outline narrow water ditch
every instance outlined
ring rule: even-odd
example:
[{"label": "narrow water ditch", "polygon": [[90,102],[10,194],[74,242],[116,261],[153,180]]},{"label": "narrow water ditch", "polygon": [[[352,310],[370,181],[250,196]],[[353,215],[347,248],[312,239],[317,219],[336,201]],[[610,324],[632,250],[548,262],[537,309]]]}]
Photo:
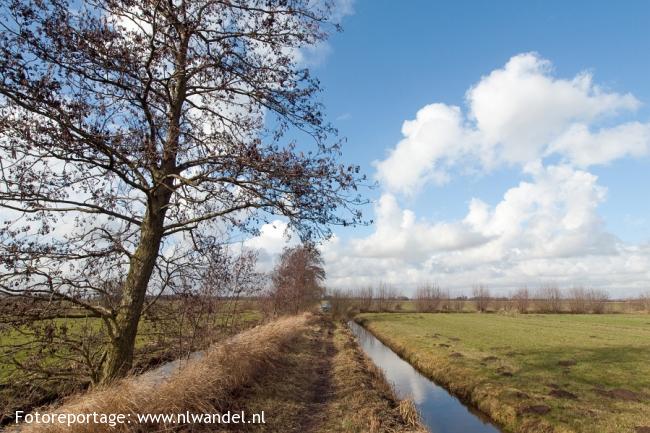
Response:
[{"label": "narrow water ditch", "polygon": [[137,380],[144,382],[147,381],[153,383],[154,385],[158,385],[169,378],[177,371],[187,366],[188,363],[193,360],[203,358],[205,351],[197,351],[191,353],[187,356],[165,363],[145,372],[138,376]]},{"label": "narrow water ditch", "polygon": [[399,399],[411,398],[417,407],[424,423],[431,433],[500,433],[499,429],[488,421],[485,416],[464,405],[461,401],[420,373],[363,327],[354,322],[350,321],[348,325],[366,354],[377,366],[383,370],[386,378],[393,385]]}]

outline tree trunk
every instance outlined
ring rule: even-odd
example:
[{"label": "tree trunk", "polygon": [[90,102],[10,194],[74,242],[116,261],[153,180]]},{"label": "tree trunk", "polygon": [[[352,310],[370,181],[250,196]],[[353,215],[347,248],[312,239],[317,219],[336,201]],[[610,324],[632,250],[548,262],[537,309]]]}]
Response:
[{"label": "tree trunk", "polygon": [[149,281],[157,258],[163,234],[164,206],[152,205],[147,212],[141,227],[141,235],[139,244],[132,256],[130,262],[128,274],[122,289],[120,306],[116,316],[111,342],[106,351],[106,357],[102,372],[101,383],[106,383],[127,374],[132,365],[136,335]]}]

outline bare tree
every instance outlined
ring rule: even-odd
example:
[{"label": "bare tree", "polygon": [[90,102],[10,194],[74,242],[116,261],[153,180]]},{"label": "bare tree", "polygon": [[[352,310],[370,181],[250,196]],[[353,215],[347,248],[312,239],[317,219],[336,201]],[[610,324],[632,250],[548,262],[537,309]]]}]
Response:
[{"label": "bare tree", "polygon": [[588,310],[595,314],[602,314],[606,312],[607,308],[607,302],[609,299],[609,295],[605,290],[597,289],[591,289],[587,291]]},{"label": "bare tree", "polygon": [[539,305],[538,308],[540,312],[547,313],[558,313],[562,312],[562,293],[558,286],[550,285],[546,285],[537,290],[536,297]]},{"label": "bare tree", "polygon": [[380,282],[376,291],[375,299],[377,307],[377,311],[382,312],[388,310],[388,301],[390,289],[390,285],[382,281]]},{"label": "bare tree", "polygon": [[646,291],[646,292],[640,294],[637,301],[639,310],[644,311],[650,312],[650,291]]},{"label": "bare tree", "polygon": [[271,300],[272,298],[275,313],[297,313],[313,307],[316,302],[326,293],[322,284],[326,275],[323,266],[323,261],[319,251],[313,244],[306,244],[292,248],[285,248],[272,276],[272,283]]},{"label": "bare tree", "polygon": [[493,297],[491,298],[492,302],[492,306],[493,310],[497,312],[504,311],[511,311],[513,307],[511,300],[507,297],[506,296],[502,296],[500,297]]},{"label": "bare tree", "polygon": [[[315,100],[320,84],[295,63],[295,51],[327,38],[328,1],[316,4],[309,0],[182,0],[173,2],[112,0],[58,1],[3,0],[0,22],[0,203],[5,221],[0,227],[1,262],[0,291],[7,295],[64,301],[102,320],[109,340],[102,361],[102,382],[124,375],[131,367],[138,324],[148,305],[147,289],[166,285],[150,283],[172,263],[178,265],[196,257],[187,251],[206,234],[225,226],[252,231],[271,214],[283,214],[304,239],[329,235],[329,225],[359,223],[358,167],[338,165],[339,142],[329,140],[336,132],[323,120],[319,103]],[[119,281],[118,302],[107,307],[94,300],[109,296],[102,286],[104,281]],[[285,138],[289,128],[316,144],[312,151]]]},{"label": "bare tree", "polygon": [[334,318],[344,319],[350,316],[354,306],[353,296],[352,292],[338,289],[336,289],[329,291],[328,298],[330,302],[331,309],[331,313]]},{"label": "bare tree", "polygon": [[530,297],[528,289],[524,287],[517,290],[512,297],[512,299],[518,312],[523,314],[527,312],[529,307],[530,302],[529,297]]},{"label": "bare tree", "polygon": [[459,313],[464,311],[466,306],[467,297],[461,293],[456,293],[457,296],[452,296],[451,291],[447,290],[447,297],[449,309],[451,311]]},{"label": "bare tree", "polygon": [[473,287],[472,292],[473,296],[476,306],[477,311],[481,312],[485,312],[488,308],[490,303],[491,297],[489,289],[485,286],[481,284],[478,284]]},{"label": "bare tree", "polygon": [[463,312],[465,309],[465,305],[467,298],[464,296],[459,296],[450,301],[450,304],[452,311],[459,313]]},{"label": "bare tree", "polygon": [[438,284],[426,283],[416,289],[415,300],[417,310],[421,312],[434,312],[440,309],[443,298],[443,293]]},{"label": "bare tree", "polygon": [[589,291],[582,287],[575,287],[568,290],[568,304],[570,312],[575,313],[579,313],[583,314],[589,312],[590,305],[589,304]]},{"label": "bare tree", "polygon": [[374,298],[374,291],[371,285],[358,290],[357,295],[359,302],[359,308],[361,312],[368,312],[372,310]]},{"label": "bare tree", "polygon": [[401,308],[399,301],[403,296],[398,289],[394,288],[390,283],[380,282],[378,287],[376,291],[374,291],[375,296],[374,298],[377,309],[377,311],[389,311]]}]

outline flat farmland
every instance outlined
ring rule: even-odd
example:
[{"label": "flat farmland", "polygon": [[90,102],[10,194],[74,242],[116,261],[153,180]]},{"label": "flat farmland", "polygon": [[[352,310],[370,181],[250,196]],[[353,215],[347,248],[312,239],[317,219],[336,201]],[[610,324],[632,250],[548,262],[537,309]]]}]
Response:
[{"label": "flat farmland", "polygon": [[586,315],[551,314],[489,314],[467,313],[454,314],[396,313],[373,313],[357,315],[357,320],[404,358],[426,375],[459,397],[480,409],[508,431],[543,432],[551,431],[600,433],[605,432],[650,432],[650,315],[626,314]]}]

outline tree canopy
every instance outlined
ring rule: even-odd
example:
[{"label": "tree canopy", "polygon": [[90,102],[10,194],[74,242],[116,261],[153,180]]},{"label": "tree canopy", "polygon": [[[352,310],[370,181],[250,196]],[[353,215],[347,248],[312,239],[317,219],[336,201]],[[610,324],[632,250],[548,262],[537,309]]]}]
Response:
[{"label": "tree canopy", "polygon": [[[171,1],[89,0],[78,2],[63,0],[2,0],[0,17],[0,206],[2,210],[0,291],[6,295],[64,300],[104,320],[112,342],[106,353],[104,380],[124,374],[130,367],[137,324],[145,304],[147,290],[154,286],[163,291],[185,263],[201,260],[201,250],[216,242],[216,229],[252,231],[271,215],[283,215],[304,240],[329,235],[331,226],[361,223],[358,167],[339,164],[340,143],[333,128],[325,121],[319,100],[320,84],[295,60],[299,49],[322,42],[334,26],[328,23],[330,4],[305,0],[179,0]],[[107,293],[108,282],[119,287],[116,304],[104,306],[92,300]],[[308,144],[288,137],[309,137]]]},{"label": "tree canopy", "polygon": [[319,250],[312,244],[308,243],[294,247],[285,248],[275,269],[272,276],[273,286],[271,296],[276,312],[295,313],[311,308],[324,294],[325,290],[323,283],[326,276],[323,260]]}]

